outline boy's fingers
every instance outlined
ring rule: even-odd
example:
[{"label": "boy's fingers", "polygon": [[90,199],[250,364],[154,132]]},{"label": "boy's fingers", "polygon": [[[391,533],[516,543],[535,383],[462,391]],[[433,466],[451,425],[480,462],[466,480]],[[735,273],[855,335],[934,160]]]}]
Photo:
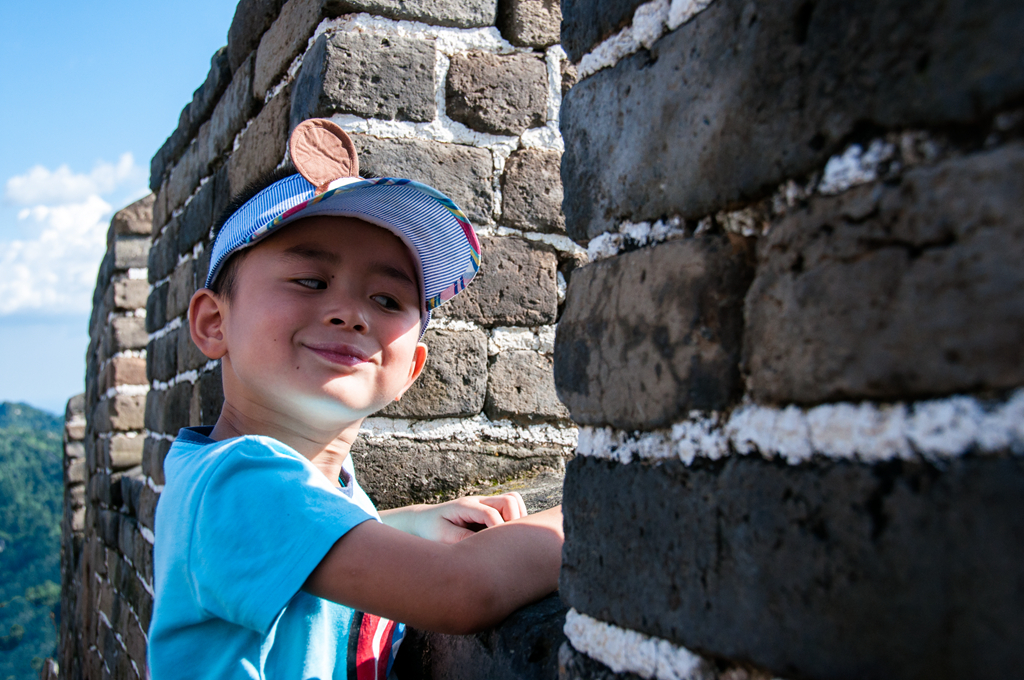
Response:
[{"label": "boy's fingers", "polygon": [[496,508],[506,522],[526,516],[527,513],[523,502],[520,495],[516,492],[512,492],[495,496],[481,498],[481,503]]}]

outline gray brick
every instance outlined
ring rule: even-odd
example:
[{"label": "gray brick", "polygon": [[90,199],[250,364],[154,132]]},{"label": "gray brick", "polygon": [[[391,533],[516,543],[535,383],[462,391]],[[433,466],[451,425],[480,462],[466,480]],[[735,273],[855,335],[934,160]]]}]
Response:
[{"label": "gray brick", "polygon": [[497,25],[503,36],[515,46],[543,48],[559,43],[560,38],[561,10],[559,0],[500,0]]},{"label": "gray brick", "polygon": [[[716,1],[691,21],[651,46],[580,82],[566,95],[560,117],[565,147],[562,168],[563,184],[574,189],[563,203],[569,235],[582,242],[614,227],[623,217],[636,221],[676,214],[695,219],[737,203],[762,198],[782,182],[820,169],[831,155],[841,152],[863,121],[888,129],[974,123],[1024,96],[1024,43],[1018,39],[1024,27],[1024,5],[1010,0],[989,0],[968,5],[938,5],[902,0],[896,2],[827,0],[809,6],[801,0],[788,0],[760,5]],[[565,21],[571,26],[573,13],[566,8]]]},{"label": "gray brick", "polygon": [[168,286],[166,316],[171,319],[184,315],[188,309],[189,302],[196,289],[194,278],[194,263],[192,259],[188,259],[177,266],[171,275]]},{"label": "gray brick", "polygon": [[206,364],[208,360],[202,353],[192,340],[188,325],[184,325],[175,332],[177,339],[178,346],[177,353],[177,369],[178,373],[182,373],[200,368]]},{"label": "gray brick", "polygon": [[118,235],[133,235],[148,236],[152,233],[153,209],[156,198],[154,194],[150,194],[115,213],[111,221],[111,233]]},{"label": "gray brick", "polygon": [[[156,506],[159,499],[159,494],[147,485],[141,489],[138,512],[138,522],[152,531],[154,527],[154,521]],[[148,617],[142,620],[143,612],[139,612],[141,621],[148,627]]]},{"label": "gray brick", "polygon": [[427,363],[422,374],[399,402],[393,403],[381,411],[380,415],[399,417],[454,417],[476,415],[482,411],[487,382],[487,340],[485,334],[480,330],[466,331],[428,330],[423,339],[429,349]]},{"label": "gray brick", "polygon": [[114,356],[104,369],[103,384],[103,390],[122,385],[147,385],[146,368],[146,359],[142,357],[130,356]]},{"label": "gray brick", "polygon": [[560,42],[573,63],[579,62],[582,57],[602,40],[614,34],[624,27],[630,25],[636,8],[643,4],[645,0],[561,0],[562,23],[565,29]]},{"label": "gray brick", "polygon": [[684,417],[691,409],[714,410],[726,408],[743,393],[738,367],[743,325],[743,299],[752,275],[742,239],[732,243],[724,236],[708,236],[669,242],[592,264],[574,271],[555,342],[555,381],[559,395],[579,424],[613,426],[624,430],[663,428]]},{"label": "gray brick", "polygon": [[262,36],[256,54],[253,83],[253,93],[256,101],[263,101],[267,92],[285,71],[294,58],[305,48],[308,40],[323,17],[322,8],[322,0],[289,0],[282,5],[279,14],[270,27]]},{"label": "gray brick", "polygon": [[488,372],[486,405],[485,410],[490,419],[509,419],[527,422],[557,419],[568,419],[570,413],[558,399],[554,383],[552,358],[531,350],[514,350],[498,354]]},{"label": "gray brick", "polygon": [[129,395],[117,394],[106,400],[109,416],[109,431],[130,431],[143,429],[144,425],[145,403],[146,395]]},{"label": "gray brick", "polygon": [[178,255],[191,254],[196,243],[204,240],[208,235],[213,224],[213,208],[215,188],[215,182],[208,180],[201,187],[196,194],[184,209],[179,220],[179,227],[177,235],[177,251]]},{"label": "gray brick", "polygon": [[142,268],[147,266],[150,243],[150,239],[147,235],[142,237],[122,236],[116,239],[113,248],[113,259],[112,264],[115,270],[124,271],[130,268]]},{"label": "gray brick", "polygon": [[114,310],[125,311],[133,311],[137,309],[146,307],[149,289],[149,285],[146,280],[136,279],[126,279],[114,282],[110,289],[111,297],[111,306]]},{"label": "gray brick", "polygon": [[132,349],[142,349],[148,344],[148,334],[145,329],[145,322],[143,318],[137,317],[114,317],[109,321],[106,342],[106,353],[108,357],[114,353]]},{"label": "gray brick", "polygon": [[511,237],[481,238],[482,258],[481,269],[469,287],[464,292],[436,310],[434,316],[469,320],[488,327],[499,326],[535,326],[555,323],[558,305],[556,277],[557,259],[554,253],[544,247],[523,239]]},{"label": "gray brick", "polygon": [[432,120],[435,114],[434,91],[435,50],[431,42],[394,36],[384,37],[354,32],[343,32],[320,36],[303,61],[303,65],[293,87],[291,114],[291,127],[310,117],[326,117],[336,113],[349,113],[371,118],[394,119],[424,122]]},{"label": "gray brick", "polygon": [[167,309],[167,300],[169,285],[165,283],[151,290],[146,302],[146,330],[150,333],[155,332],[162,328],[166,325],[167,321],[166,313]]},{"label": "gray brick", "polygon": [[510,155],[506,162],[502,182],[502,213],[500,223],[523,230],[555,233],[565,233],[565,221],[561,209],[563,194],[559,171],[561,153],[539,149],[521,149]]},{"label": "gray brick", "polygon": [[202,124],[208,120],[222,94],[228,86],[232,76],[226,47],[220,47],[211,58],[211,66],[206,79],[202,85],[195,90],[192,101],[188,109],[189,113],[189,136],[193,135],[198,131]]},{"label": "gray brick", "polygon": [[493,163],[490,152],[484,149],[460,145],[418,140],[382,139],[366,135],[351,135],[359,156],[361,170],[381,176],[401,177],[423,182],[438,189],[447,195],[463,209],[472,222],[478,224],[491,222],[493,191],[492,187]]},{"label": "gray brick", "polygon": [[214,370],[203,373],[197,381],[194,389],[190,420],[192,425],[214,425],[219,417],[224,399],[223,393],[221,368],[219,364]]},{"label": "gray brick", "polygon": [[1024,637],[1019,621],[1024,594],[1019,587],[1019,567],[1024,554],[1024,464],[1012,457],[954,459],[937,468],[928,464],[897,461],[877,465],[825,461],[797,466],[735,455],[717,464],[686,467],[678,460],[623,465],[579,456],[569,463],[564,487],[565,543],[559,591],[565,603],[586,614],[721,658],[746,660],[785,677],[952,677],[997,678],[1012,676],[1024,661]]},{"label": "gray brick", "polygon": [[563,630],[567,608],[561,602],[555,593],[537,602],[518,610],[493,629],[473,635],[462,636],[410,631],[403,645],[404,662],[408,663],[418,655],[422,660],[425,653],[427,663],[424,668],[401,667],[396,659],[396,676],[401,677],[435,677],[453,680],[471,680],[482,678],[493,680],[527,679],[533,680],[558,678],[558,649],[566,639]]},{"label": "gray brick", "polygon": [[1024,144],[1013,145],[907,171],[896,185],[860,186],[834,198],[819,197],[776,224],[759,246],[758,273],[746,300],[747,329],[745,351],[748,386],[757,400],[776,402],[874,399],[895,400],[985,389],[1007,389],[1024,383],[1024,271],[1024,218],[1020,211],[1020,197],[1024,195]]},{"label": "gray brick", "polygon": [[[207,158],[215,159],[231,150],[234,138],[251,116],[257,103],[252,94],[252,81],[255,55],[251,54],[236,67],[230,84],[217,104],[212,114],[208,140]],[[271,0],[271,4],[277,4],[277,0]],[[236,9],[236,19],[239,14]]]},{"label": "gray brick", "polygon": [[[148,436],[144,443],[142,465],[143,473],[151,477],[156,484],[160,485],[164,484],[164,472],[163,463],[170,446],[170,442],[162,439],[155,439]],[[135,504],[137,508],[139,504],[140,501]]]},{"label": "gray brick", "polygon": [[119,532],[119,526],[121,515],[115,511],[105,510],[100,510],[97,515],[98,521],[97,531],[107,546],[113,548],[117,547]]},{"label": "gray brick", "polygon": [[177,436],[179,430],[190,425],[190,408],[193,386],[188,382],[180,382],[167,389],[163,404],[163,410],[160,416],[160,432]]},{"label": "gray brick", "polygon": [[363,12],[395,19],[417,21],[433,25],[448,26],[463,28],[483,27],[493,25],[495,21],[497,0],[331,0],[325,3],[331,15]]},{"label": "gray brick", "polygon": [[183,205],[185,201],[194,191],[206,170],[206,155],[208,147],[200,148],[199,140],[193,140],[170,172],[167,185],[167,207],[168,213],[172,213]]},{"label": "gray brick", "polygon": [[169,276],[177,264],[177,243],[178,221],[177,217],[171,219],[160,235],[155,241],[148,253],[148,276],[150,283],[155,283]]},{"label": "gray brick", "polygon": [[473,129],[494,134],[518,135],[530,128],[541,126],[545,123],[547,103],[547,72],[544,60],[540,55],[520,53],[498,55],[482,52],[452,55],[446,83],[446,112],[449,117]]},{"label": "gray brick", "polygon": [[122,435],[115,435],[108,441],[107,448],[110,467],[116,471],[122,471],[140,465],[142,461],[143,442],[145,438],[141,436],[129,437]]},{"label": "gray brick", "polygon": [[417,441],[395,438],[384,442],[375,442],[370,446],[362,439],[357,439],[352,448],[353,461],[361,484],[380,509],[399,507],[413,503],[442,501],[460,496],[464,490],[490,480],[501,482],[534,473],[543,468],[555,470],[562,468],[562,449],[540,445],[521,446],[500,442]]},{"label": "gray brick", "polygon": [[152,341],[147,345],[147,370],[151,381],[167,382],[176,374],[177,366],[177,337],[172,333],[168,333]]},{"label": "gray brick", "polygon": [[[228,176],[231,195],[237,195],[250,183],[255,181],[262,175],[273,170],[284,159],[288,132],[289,98],[290,85],[284,89],[265,105],[239,141],[239,147],[232,155],[228,163]],[[289,5],[303,0],[290,0]]]},{"label": "gray brick", "polygon": [[235,74],[259,43],[262,36],[271,25],[279,12],[284,0],[241,0],[236,7],[228,33],[227,55],[231,71]]}]

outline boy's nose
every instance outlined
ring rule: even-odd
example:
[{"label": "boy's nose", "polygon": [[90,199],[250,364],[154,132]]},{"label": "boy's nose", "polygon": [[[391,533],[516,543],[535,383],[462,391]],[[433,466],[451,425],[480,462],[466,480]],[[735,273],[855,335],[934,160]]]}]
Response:
[{"label": "boy's nose", "polygon": [[353,330],[358,332],[362,332],[366,330],[366,324],[354,314],[352,315],[346,315],[350,320],[349,322],[339,317],[335,316],[330,318],[330,324],[337,326],[347,326]]}]

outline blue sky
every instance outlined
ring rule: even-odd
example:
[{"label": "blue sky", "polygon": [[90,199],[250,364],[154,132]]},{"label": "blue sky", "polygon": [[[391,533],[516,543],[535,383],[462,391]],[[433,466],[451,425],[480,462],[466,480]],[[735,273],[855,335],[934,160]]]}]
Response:
[{"label": "blue sky", "polygon": [[235,6],[235,0],[177,0],[172,3],[128,2],[0,1],[0,79],[4,94],[0,115],[0,387],[0,401],[21,401],[59,413],[68,397],[83,390],[88,318],[97,268],[105,248],[105,233],[113,212],[147,193],[149,160],[175,127],[181,110],[207,75],[211,55],[224,44]]}]

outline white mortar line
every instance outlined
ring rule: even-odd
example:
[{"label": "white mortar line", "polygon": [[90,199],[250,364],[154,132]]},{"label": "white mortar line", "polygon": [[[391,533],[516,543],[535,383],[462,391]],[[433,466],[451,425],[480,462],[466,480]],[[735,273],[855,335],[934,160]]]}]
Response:
[{"label": "white mortar line", "polygon": [[601,70],[615,66],[620,60],[644,48],[648,49],[667,32],[674,30],[690,20],[709,6],[714,0],[654,0],[640,6],[635,10],[631,24],[600,43],[581,58],[578,68],[579,78],[581,80]]},{"label": "white mortar line", "polygon": [[594,619],[572,608],[567,612],[564,631],[571,645],[578,651],[603,664],[616,673],[634,673],[648,680],[705,680],[716,676],[714,665],[687,649],[663,639],[650,636]]},{"label": "white mortar line", "polygon": [[162,328],[154,332],[149,334],[149,342],[159,339],[179,328],[183,325],[182,317],[178,316],[173,319]]},{"label": "white mortar line", "polygon": [[467,418],[447,418],[427,420],[414,420],[379,417],[370,417],[364,421],[359,434],[368,442],[398,438],[419,441],[439,441],[443,440],[467,442],[494,440],[516,443],[540,443],[563,447],[575,447],[577,443],[577,428],[561,428],[547,424],[521,426],[505,420],[492,421],[482,414]]},{"label": "white mortar line", "polygon": [[717,413],[691,412],[690,419],[673,425],[670,429],[641,433],[589,427],[580,428],[577,454],[628,463],[635,459],[678,459],[688,466],[697,458],[716,460],[735,452],[741,455],[757,454],[768,459],[779,457],[794,465],[816,458],[869,462],[920,457],[933,461],[952,459],[973,451],[988,455],[1009,449],[1015,455],[1024,455],[1024,387],[1013,393],[1006,401],[991,403],[967,395],[906,403],[880,404],[870,402],[825,404],[806,409],[791,405],[783,408],[746,404],[733,411],[726,419]]}]

